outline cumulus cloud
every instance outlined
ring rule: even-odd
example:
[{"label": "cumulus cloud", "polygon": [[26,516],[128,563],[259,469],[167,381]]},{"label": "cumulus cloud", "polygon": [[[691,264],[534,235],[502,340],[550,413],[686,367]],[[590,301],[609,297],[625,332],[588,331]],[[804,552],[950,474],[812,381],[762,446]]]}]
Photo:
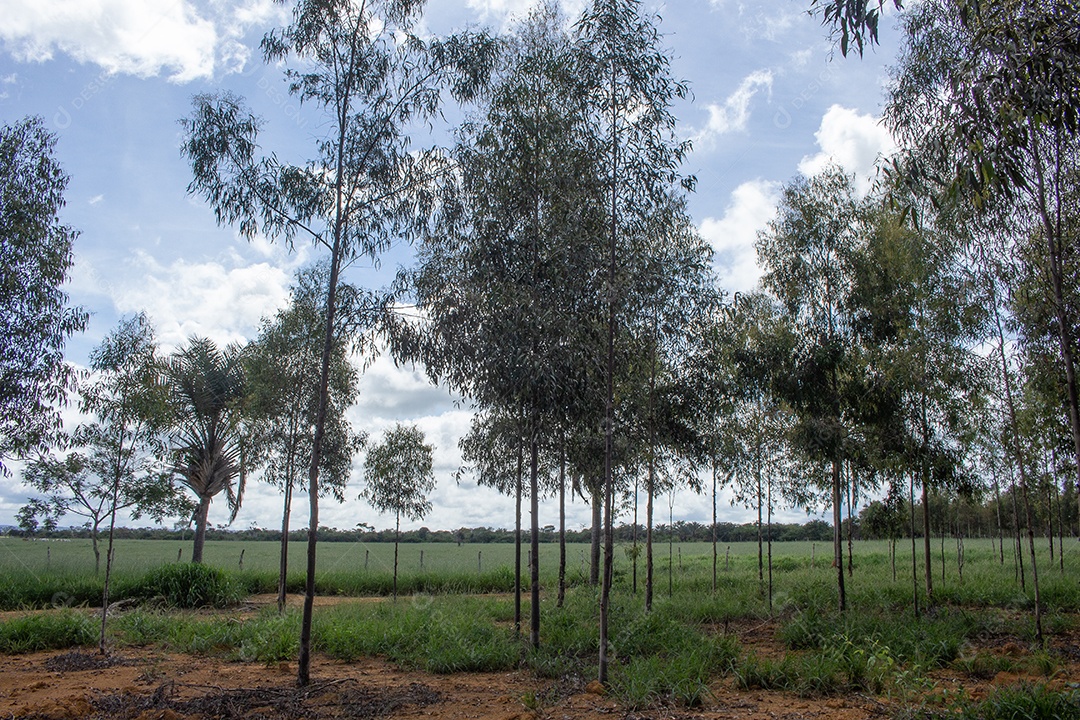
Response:
[{"label": "cumulus cloud", "polygon": [[694,138],[696,144],[706,146],[710,145],[719,137],[726,134],[745,130],[750,114],[750,103],[761,89],[771,96],[773,77],[772,72],[768,70],[757,70],[743,79],[735,91],[721,104],[708,104],[709,119],[706,125]]},{"label": "cumulus cloud", "polygon": [[139,252],[128,272],[135,279],[108,287],[107,292],[118,312],[127,314],[145,311],[154,323],[163,350],[167,352],[184,343],[192,335],[207,336],[219,343],[240,342],[251,338],[261,318],[272,314],[287,303],[291,276],[285,269],[265,263],[228,267],[218,262],[192,263],[180,259],[165,267],[148,255]]},{"label": "cumulus cloud", "polygon": [[880,156],[890,156],[896,149],[896,143],[887,130],[878,119],[869,114],[860,114],[856,110],[834,105],[827,110],[815,135],[820,151],[813,155],[805,156],[797,166],[800,172],[808,176],[818,173],[829,164],[840,165],[846,172],[855,174],[857,187],[863,192],[868,191],[875,173],[875,164]]},{"label": "cumulus cloud", "polygon": [[752,290],[762,273],[758,267],[754,244],[758,233],[775,216],[780,190],[780,183],[758,180],[753,180],[740,185],[731,193],[731,200],[720,219],[707,217],[700,226],[701,235],[712,245],[715,253],[714,264],[720,277],[720,286],[731,292]]},{"label": "cumulus cloud", "polygon": [[213,3],[198,6],[189,0],[166,3],[147,3],[140,0],[55,0],[46,4],[30,0],[10,0],[5,13],[5,21],[0,27],[0,42],[17,60],[39,62],[51,59],[57,52],[67,54],[79,62],[98,65],[109,73],[120,73],[146,77],[164,75],[178,83],[211,77],[217,72],[234,72],[241,69],[250,56],[250,50],[237,39],[250,28],[280,19],[283,10],[267,0],[252,0],[238,5]]}]

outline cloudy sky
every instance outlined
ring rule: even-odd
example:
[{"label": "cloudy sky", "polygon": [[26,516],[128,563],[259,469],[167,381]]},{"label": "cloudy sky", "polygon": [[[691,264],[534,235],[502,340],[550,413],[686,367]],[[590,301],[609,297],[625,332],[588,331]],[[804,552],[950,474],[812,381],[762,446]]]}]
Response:
[{"label": "cloudy sky", "polygon": [[[197,333],[224,343],[252,339],[259,320],[285,304],[293,272],[316,257],[319,250],[299,246],[294,254],[268,241],[248,243],[231,229],[218,227],[208,207],[185,191],[191,174],[180,154],[180,119],[189,113],[193,94],[227,89],[243,96],[265,121],[264,148],[298,162],[310,156],[323,128],[319,120],[286,94],[281,69],[262,64],[257,44],[265,32],[287,21],[287,9],[270,0],[8,0],[0,30],[0,122],[10,124],[27,115],[40,115],[58,138],[56,155],[71,177],[63,220],[80,231],[69,290],[74,302],[92,311],[90,329],[69,344],[69,359],[78,364],[121,317],[145,310],[155,325],[167,352]],[[689,202],[694,219],[715,250],[715,267],[728,291],[750,290],[760,276],[752,246],[757,232],[773,216],[780,187],[799,173],[812,173],[834,160],[868,182],[876,156],[892,147],[888,135],[878,123],[883,89],[896,45],[889,17],[883,24],[883,45],[859,61],[835,53],[818,19],[805,13],[810,0],[680,0],[668,3],[643,2],[660,17],[675,76],[689,82],[693,97],[675,107],[682,136],[693,140],[695,150],[684,168],[698,177],[698,190]],[[426,525],[433,528],[512,525],[512,501],[451,478],[460,461],[456,440],[468,429],[469,409],[420,374],[381,357],[367,371],[353,421],[375,437],[395,421],[416,421],[436,446],[437,489]],[[442,33],[466,27],[502,28],[529,8],[532,0],[429,0],[423,23],[427,32]],[[253,482],[235,525],[273,527],[280,522],[279,497],[274,490]],[[357,500],[321,507],[322,524],[344,528],[363,520],[384,528],[393,522]],[[352,267],[346,280],[379,288],[411,255],[401,247],[384,259],[381,269]],[[0,524],[10,523],[29,494],[16,474],[0,480]],[[676,519],[708,521],[709,499],[685,495],[676,500]],[[584,527],[589,511],[579,500],[568,510],[570,527]],[[721,518],[742,523],[749,514],[724,502]],[[541,524],[556,523],[557,509],[549,503],[542,510]],[[561,0],[570,17],[580,12],[585,0]],[[360,492],[360,457],[356,460],[350,498]],[[215,503],[210,522],[225,523],[224,503]],[[293,527],[306,526],[306,508],[294,509]],[[435,128],[433,142],[446,138],[446,128]],[[782,517],[804,519],[801,509]]]}]

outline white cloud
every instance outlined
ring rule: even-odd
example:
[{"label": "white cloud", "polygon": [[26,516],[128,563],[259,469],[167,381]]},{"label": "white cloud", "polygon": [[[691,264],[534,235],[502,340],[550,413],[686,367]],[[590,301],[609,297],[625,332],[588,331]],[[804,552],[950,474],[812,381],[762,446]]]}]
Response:
[{"label": "white cloud", "polygon": [[745,130],[750,114],[750,104],[756,94],[763,89],[771,96],[773,76],[770,70],[757,70],[744,78],[734,92],[721,104],[709,104],[707,108],[709,112],[708,124],[694,137],[695,143],[707,146],[721,135]]},{"label": "white cloud", "polygon": [[756,285],[761,274],[757,261],[754,245],[758,233],[775,216],[781,184],[760,180],[753,180],[740,185],[731,193],[731,200],[721,219],[707,218],[701,224],[700,233],[712,246],[715,252],[714,264],[720,276],[720,283],[723,288],[732,292],[750,290]]},{"label": "white cloud", "polygon": [[[532,8],[537,5],[537,0],[466,0],[466,6],[475,11],[482,22],[497,21],[499,25],[504,25],[513,18],[524,18]],[[560,5],[564,15],[570,19],[575,19],[584,11],[586,4],[586,0],[560,0]]]},{"label": "white cloud", "polygon": [[96,194],[87,201],[90,206],[96,205],[104,200],[104,194]]},{"label": "white cloud", "polygon": [[840,165],[846,172],[855,174],[857,187],[863,192],[869,190],[875,171],[875,164],[880,156],[887,156],[896,151],[896,144],[886,128],[870,114],[860,114],[855,110],[832,104],[823,117],[819,129],[815,134],[820,151],[814,155],[804,157],[798,166],[800,172],[808,176],[818,173],[829,164]]},{"label": "white cloud", "polygon": [[268,0],[254,0],[238,5],[216,2],[196,6],[191,0],[162,3],[149,3],[142,0],[54,0],[46,3],[33,0],[11,0],[5,10],[5,21],[0,27],[0,43],[19,61],[42,62],[52,59],[56,52],[67,54],[79,62],[98,65],[108,73],[120,73],[148,77],[164,74],[172,81],[180,83],[211,77],[217,72],[237,72],[248,60],[252,51],[237,40],[250,28],[281,20],[283,11]]},{"label": "white cloud", "polygon": [[169,352],[193,335],[207,336],[219,343],[240,342],[251,338],[261,318],[272,314],[287,303],[291,277],[285,269],[264,263],[229,268],[217,262],[190,263],[181,259],[163,267],[147,254],[138,253],[129,272],[130,279],[121,285],[113,284],[106,290],[119,313],[146,312],[153,322],[164,352]]}]

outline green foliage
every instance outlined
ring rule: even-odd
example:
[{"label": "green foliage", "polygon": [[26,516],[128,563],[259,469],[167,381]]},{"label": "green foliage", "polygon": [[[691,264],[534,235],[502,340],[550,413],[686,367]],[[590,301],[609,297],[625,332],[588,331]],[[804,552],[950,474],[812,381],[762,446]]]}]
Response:
[{"label": "green foliage", "polygon": [[178,608],[221,607],[238,603],[242,597],[239,586],[224,571],[199,563],[185,563],[163,565],[143,578],[131,591],[133,595],[147,599],[162,598],[168,606]]},{"label": "green foliage", "polygon": [[12,654],[25,653],[79,646],[91,646],[96,644],[98,637],[96,620],[84,612],[66,608],[54,611],[36,613],[0,623],[0,652]]},{"label": "green foliage", "polygon": [[67,307],[68,294],[62,289],[73,263],[72,246],[78,232],[59,221],[68,178],[54,158],[55,139],[39,116],[0,126],[0,218],[4,219],[0,233],[0,315],[4,320],[4,331],[0,336],[0,470],[0,475],[9,475],[4,459],[50,450],[61,428],[60,410],[78,375],[75,369],[64,362],[63,351],[67,339],[86,328],[88,316],[84,309]]},{"label": "green foliage", "polygon": [[382,441],[369,449],[366,456],[364,466],[365,487],[362,494],[376,509],[414,520],[420,520],[430,511],[431,505],[425,496],[434,489],[435,481],[432,467],[434,447],[424,442],[424,433],[416,425],[408,426],[398,424],[387,431]]}]

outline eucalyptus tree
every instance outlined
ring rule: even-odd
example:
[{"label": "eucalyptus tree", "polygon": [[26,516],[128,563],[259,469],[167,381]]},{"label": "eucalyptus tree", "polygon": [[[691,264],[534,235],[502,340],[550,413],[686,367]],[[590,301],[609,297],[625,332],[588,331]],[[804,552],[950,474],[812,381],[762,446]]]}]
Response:
[{"label": "eucalyptus tree", "polygon": [[1046,2],[1019,3],[1008,0],[976,4],[941,0],[915,5],[904,15],[907,40],[890,94],[886,121],[910,151],[905,173],[931,192],[947,192],[967,199],[985,212],[1003,216],[1013,228],[1014,245],[1010,254],[1028,237],[1039,237],[1047,273],[1043,280],[1052,304],[1059,360],[1066,381],[1067,407],[1077,472],[1080,477],[1080,393],[1076,376],[1077,343],[1069,303],[1071,229],[1077,218],[1076,204],[1068,199],[1073,188],[1080,126],[1080,44],[1074,31],[1080,21],[1080,10],[1074,3]]},{"label": "eucalyptus tree", "polygon": [[361,496],[381,512],[392,512],[395,516],[395,536],[393,586],[393,598],[397,600],[398,548],[402,515],[413,521],[422,519],[433,508],[427,496],[434,488],[433,457],[434,447],[426,443],[424,433],[415,425],[408,426],[399,424],[386,431],[382,440],[368,450],[364,464],[364,476],[366,484]]},{"label": "eucalyptus tree", "polygon": [[241,506],[246,479],[244,451],[243,406],[246,390],[242,353],[238,346],[231,345],[222,350],[209,338],[192,337],[186,346],[180,348],[165,360],[164,374],[169,388],[173,430],[171,445],[173,455],[172,470],[196,496],[195,527],[192,562],[202,563],[209,508],[214,497],[224,492],[230,512],[230,522],[234,520]]},{"label": "eucalyptus tree", "polygon": [[68,294],[62,289],[73,263],[72,247],[78,232],[60,221],[68,178],[54,156],[56,137],[46,130],[43,119],[35,117],[0,126],[0,476],[10,474],[4,460],[49,451],[61,438],[61,419],[59,410],[76,386],[78,372],[62,358],[66,340],[86,327],[88,315],[82,308],[68,306]]},{"label": "eucalyptus tree", "polygon": [[932,227],[933,216],[924,215],[921,228],[912,228],[899,213],[878,205],[868,220],[868,241],[856,264],[856,280],[852,300],[855,328],[862,338],[868,363],[884,376],[883,383],[899,394],[900,411],[909,441],[906,462],[908,471],[919,478],[922,490],[926,593],[929,602],[933,597],[930,545],[930,517],[928,496],[933,484],[959,481],[961,459],[974,436],[972,417],[984,389],[985,361],[971,350],[987,323],[955,234]]},{"label": "eucalyptus tree", "polygon": [[532,531],[531,642],[538,646],[540,621],[538,559],[541,450],[559,434],[566,412],[589,400],[588,366],[596,343],[589,340],[595,326],[598,200],[591,139],[584,131],[584,96],[579,87],[569,43],[553,5],[542,7],[517,27],[506,47],[507,64],[496,78],[480,113],[463,127],[453,154],[460,182],[446,198],[433,229],[418,249],[418,267],[405,278],[424,321],[400,326],[396,355],[421,361],[430,376],[469,397],[481,411],[499,412],[520,419],[527,458]]},{"label": "eucalyptus tree", "polygon": [[290,93],[312,112],[322,114],[315,158],[301,165],[282,162],[276,155],[258,156],[260,121],[245,110],[241,100],[230,94],[195,97],[193,114],[184,121],[183,153],[191,160],[194,176],[188,190],[207,199],[220,223],[235,224],[248,239],[260,234],[292,244],[301,237],[328,252],[330,269],[326,290],[319,399],[308,474],[309,518],[307,574],[298,668],[298,681],[305,686],[310,680],[310,648],[318,520],[318,478],[325,431],[339,283],[343,269],[361,257],[375,262],[390,245],[416,237],[425,226],[435,199],[435,186],[451,169],[444,153],[419,150],[411,141],[412,130],[438,119],[444,92],[459,100],[469,100],[484,88],[494,60],[494,42],[482,35],[461,34],[445,38],[422,37],[417,30],[424,0],[302,0],[295,5],[290,24],[263,37],[262,48],[265,62],[285,65]]},{"label": "eucalyptus tree", "polygon": [[861,379],[856,361],[856,339],[849,307],[854,284],[853,260],[865,242],[861,229],[861,208],[850,178],[834,166],[813,177],[797,179],[784,187],[777,217],[760,233],[756,245],[759,261],[765,270],[761,284],[779,300],[781,314],[794,336],[789,369],[778,389],[797,417],[793,435],[801,450],[812,460],[829,464],[834,526],[834,561],[838,575],[838,600],[841,613],[846,607],[841,536],[844,464],[850,457],[855,404]]},{"label": "eucalyptus tree", "polygon": [[[283,508],[278,587],[278,608],[283,612],[286,597],[289,521],[294,487],[303,488],[307,462],[310,458],[318,406],[322,333],[324,325],[322,299],[327,278],[326,265],[316,265],[298,273],[288,306],[262,322],[258,337],[245,348],[244,360],[249,396],[244,407],[248,422],[249,469],[262,472],[262,479],[283,492]],[[321,491],[342,502],[354,455],[361,450],[366,440],[366,433],[353,431],[346,414],[358,396],[358,373],[350,359],[343,329],[336,333],[330,371],[327,413],[320,463]]]},{"label": "eucalyptus tree", "polygon": [[608,622],[613,565],[614,465],[616,340],[625,310],[625,286],[620,281],[620,256],[640,238],[653,212],[668,205],[674,188],[691,187],[694,181],[679,175],[679,165],[690,146],[677,138],[671,103],[687,94],[687,86],[671,77],[669,55],[662,49],[657,17],[643,14],[639,0],[593,0],[575,27],[580,76],[586,81],[591,130],[599,151],[599,173],[607,198],[606,322],[606,389],[604,421],[605,550],[600,609],[599,681],[608,681]]},{"label": "eucalyptus tree", "polygon": [[90,353],[91,380],[81,388],[80,410],[94,419],[75,428],[65,446],[72,450],[65,457],[41,456],[29,465],[24,479],[32,486],[51,495],[53,507],[88,518],[97,569],[101,561],[98,546],[99,525],[108,520],[108,530],[99,651],[106,653],[105,628],[109,599],[116,514],[127,509],[135,520],[145,514],[156,521],[190,512],[191,504],[174,488],[168,468],[165,434],[168,421],[168,393],[163,381],[153,328],[143,314],[124,320]]}]

